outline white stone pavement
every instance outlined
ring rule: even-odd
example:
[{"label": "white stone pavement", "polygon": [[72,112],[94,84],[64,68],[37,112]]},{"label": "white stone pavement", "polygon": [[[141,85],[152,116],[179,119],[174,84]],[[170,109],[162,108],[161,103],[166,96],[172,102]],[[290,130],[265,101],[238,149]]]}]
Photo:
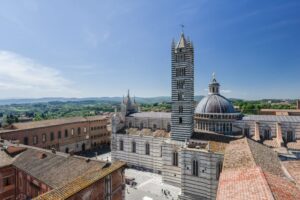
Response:
[{"label": "white stone pavement", "polygon": [[[149,172],[140,171],[133,169],[126,169],[125,173],[126,177],[133,178],[135,178],[135,182],[137,182],[137,186],[133,187],[126,185],[126,189],[125,193],[126,193],[125,199],[128,200],[177,200],[180,193],[180,188],[176,187],[166,184],[162,183],[162,177],[161,175]],[[164,195],[162,191],[162,189],[166,190],[168,194],[169,195]]]}]

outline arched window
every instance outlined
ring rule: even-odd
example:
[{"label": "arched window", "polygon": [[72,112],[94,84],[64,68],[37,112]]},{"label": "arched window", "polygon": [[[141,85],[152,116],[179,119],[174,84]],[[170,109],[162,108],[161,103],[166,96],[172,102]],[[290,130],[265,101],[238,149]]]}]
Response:
[{"label": "arched window", "polygon": [[289,130],[286,132],[285,142],[287,143],[289,142],[293,142],[294,140],[294,136],[293,131]]},{"label": "arched window", "polygon": [[178,152],[176,151],[174,151],[172,155],[172,165],[174,166],[178,166]]},{"label": "arched window", "polygon": [[157,125],[155,124],[153,124],[153,130],[155,131],[157,129]]},{"label": "arched window", "polygon": [[124,150],[123,141],[124,140],[120,140],[120,151],[123,151]]},{"label": "arched window", "polygon": [[136,153],[136,142],[134,141],[132,141],[132,153]]},{"label": "arched window", "polygon": [[58,139],[61,139],[61,131],[58,131]]},{"label": "arched window", "polygon": [[140,129],[143,129],[143,123],[141,121],[140,125]]},{"label": "arched window", "polygon": [[33,142],[34,146],[36,144],[38,144],[38,136],[36,135],[34,136],[33,137]]},{"label": "arched window", "polygon": [[183,106],[181,104],[178,109],[179,111],[179,113],[183,113]]},{"label": "arched window", "polygon": [[179,117],[179,124],[182,124],[183,122],[182,117]]},{"label": "arched window", "polygon": [[178,101],[183,101],[184,100],[184,96],[183,92],[179,92],[178,95]]},{"label": "arched window", "polygon": [[82,134],[81,133],[81,128],[79,126],[77,130],[78,135]]},{"label": "arched window", "polygon": [[193,160],[192,172],[194,176],[198,176],[199,167],[198,166],[198,161],[197,160]]},{"label": "arched window", "polygon": [[263,135],[261,135],[261,139],[264,140],[270,139],[271,135],[271,132],[269,128],[267,128],[263,130]]},{"label": "arched window", "polygon": [[150,155],[150,144],[148,143],[146,143],[145,148],[145,153],[146,155]]}]

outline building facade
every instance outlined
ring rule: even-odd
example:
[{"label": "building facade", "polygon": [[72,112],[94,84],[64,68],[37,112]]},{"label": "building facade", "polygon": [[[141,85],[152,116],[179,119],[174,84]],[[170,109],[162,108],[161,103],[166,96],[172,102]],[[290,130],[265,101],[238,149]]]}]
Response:
[{"label": "building facade", "polygon": [[22,145],[18,145],[12,144],[6,141],[1,141],[0,146],[0,160],[5,161],[0,163],[0,200],[7,200],[48,199],[72,199],[95,200],[101,199],[110,200],[120,200],[125,199],[125,181],[124,172],[125,162],[118,162],[110,163],[82,157],[44,149]]},{"label": "building facade", "polygon": [[209,87],[209,93],[194,107],[194,78],[193,45],[182,33],[178,43],[173,42],[171,51],[172,59],[172,113],[139,112],[136,103],[132,104],[127,102],[132,102],[129,95],[123,100],[120,113],[115,113],[112,119],[112,141],[111,145],[113,161],[121,160],[127,162],[129,166],[151,171],[161,173],[163,182],[180,187],[182,191],[178,198],[183,200],[216,199],[220,176],[223,164],[225,150],[229,143],[246,136],[257,142],[273,148],[282,156],[291,159],[299,159],[300,145],[300,116],[250,115],[245,116],[235,110],[230,100],[220,94],[220,86],[214,74]]},{"label": "building facade", "polygon": [[32,122],[16,123],[7,129],[1,130],[0,133],[0,137],[7,140],[19,141],[19,143],[32,146],[48,149],[55,148],[56,150],[68,153],[71,152],[78,152],[110,145],[110,133],[107,129],[108,118],[104,116],[92,116],[90,117],[75,117],[40,121]]}]

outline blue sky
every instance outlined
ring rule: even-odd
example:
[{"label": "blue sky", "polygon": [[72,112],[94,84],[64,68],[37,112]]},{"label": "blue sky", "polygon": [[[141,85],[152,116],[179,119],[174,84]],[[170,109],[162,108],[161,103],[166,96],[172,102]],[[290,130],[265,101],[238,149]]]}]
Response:
[{"label": "blue sky", "polygon": [[46,0],[42,1],[26,0],[21,1],[1,0],[0,7],[0,98],[21,97],[83,97],[122,96],[129,89],[137,96],[145,97],[170,95],[170,46],[173,38],[178,39],[181,31],[180,24],[185,24],[185,34],[191,38],[195,47],[195,93],[203,95],[207,93],[206,88],[214,71],[222,86],[223,96],[248,99],[273,98],[300,98],[300,0],[191,0],[187,1],[171,0],[130,0],[126,1],[98,0],[81,1],[77,0]]}]

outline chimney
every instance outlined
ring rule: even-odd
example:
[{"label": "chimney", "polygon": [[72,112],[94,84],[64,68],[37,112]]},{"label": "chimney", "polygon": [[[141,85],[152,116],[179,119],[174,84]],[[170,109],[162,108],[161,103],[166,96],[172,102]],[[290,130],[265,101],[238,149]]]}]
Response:
[{"label": "chimney", "polygon": [[300,100],[297,100],[297,109],[300,110]]}]

